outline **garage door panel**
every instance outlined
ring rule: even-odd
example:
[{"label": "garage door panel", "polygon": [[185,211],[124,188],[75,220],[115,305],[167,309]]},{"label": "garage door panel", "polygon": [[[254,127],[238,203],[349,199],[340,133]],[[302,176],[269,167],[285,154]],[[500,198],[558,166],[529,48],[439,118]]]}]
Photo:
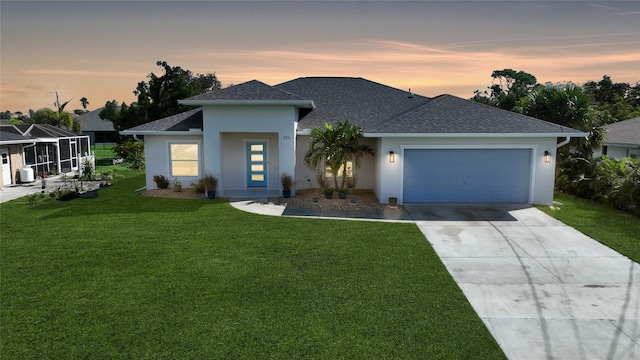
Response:
[{"label": "garage door panel", "polygon": [[430,149],[428,150],[405,150],[403,186],[405,202],[528,202],[530,183],[530,174],[531,150],[527,149]]}]

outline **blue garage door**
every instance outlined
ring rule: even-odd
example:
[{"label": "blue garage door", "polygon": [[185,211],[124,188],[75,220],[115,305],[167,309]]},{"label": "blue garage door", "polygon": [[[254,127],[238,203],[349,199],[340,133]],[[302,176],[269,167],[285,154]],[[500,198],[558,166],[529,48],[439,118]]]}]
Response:
[{"label": "blue garage door", "polygon": [[405,150],[404,157],[404,173],[403,182],[404,202],[505,202],[528,203],[529,197],[531,170],[531,149],[441,149],[419,150]]}]

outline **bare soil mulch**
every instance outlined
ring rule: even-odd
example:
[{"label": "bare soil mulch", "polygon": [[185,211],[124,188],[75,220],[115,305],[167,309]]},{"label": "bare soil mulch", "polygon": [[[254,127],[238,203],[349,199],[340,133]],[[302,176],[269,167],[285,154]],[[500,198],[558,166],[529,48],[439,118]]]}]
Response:
[{"label": "bare soil mulch", "polygon": [[[286,199],[281,197],[267,199],[272,203],[280,205],[286,204],[289,207],[293,208],[312,209],[335,210],[363,210],[367,211],[386,210],[400,210],[400,207],[390,207],[385,204],[381,204],[373,191],[364,189],[357,189],[354,194],[348,195],[346,199],[339,199],[337,191],[334,193],[332,199],[326,199],[324,194],[321,189],[304,189],[296,191],[296,195]],[[183,188],[181,192],[177,192],[172,189],[161,189],[147,190],[142,194],[145,196],[150,196],[170,198],[195,199],[205,198],[206,194],[197,192],[192,188]],[[353,203],[351,199],[355,200]]]}]

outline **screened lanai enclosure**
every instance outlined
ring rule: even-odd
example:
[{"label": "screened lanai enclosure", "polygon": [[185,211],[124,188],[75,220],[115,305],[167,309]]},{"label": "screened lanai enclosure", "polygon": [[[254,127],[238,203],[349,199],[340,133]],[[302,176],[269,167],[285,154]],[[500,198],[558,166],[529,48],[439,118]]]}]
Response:
[{"label": "screened lanai enclosure", "polygon": [[[21,125],[13,125],[14,129],[25,137],[22,147],[23,151],[23,167],[31,167],[36,175],[52,175],[77,171],[81,171],[86,161],[90,161],[92,166],[95,166],[95,161],[90,148],[89,136],[85,135],[79,135],[75,133],[49,125],[39,124]],[[11,131],[11,129],[4,128],[3,131]]]}]

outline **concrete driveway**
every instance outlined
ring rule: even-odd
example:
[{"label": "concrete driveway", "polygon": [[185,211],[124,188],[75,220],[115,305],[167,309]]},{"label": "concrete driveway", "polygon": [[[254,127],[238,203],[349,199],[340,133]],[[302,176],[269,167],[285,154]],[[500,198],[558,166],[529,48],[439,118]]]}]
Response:
[{"label": "concrete driveway", "polygon": [[640,359],[640,265],[566,225],[530,206],[495,205],[405,204],[405,208],[416,222],[493,336],[510,359]]}]

